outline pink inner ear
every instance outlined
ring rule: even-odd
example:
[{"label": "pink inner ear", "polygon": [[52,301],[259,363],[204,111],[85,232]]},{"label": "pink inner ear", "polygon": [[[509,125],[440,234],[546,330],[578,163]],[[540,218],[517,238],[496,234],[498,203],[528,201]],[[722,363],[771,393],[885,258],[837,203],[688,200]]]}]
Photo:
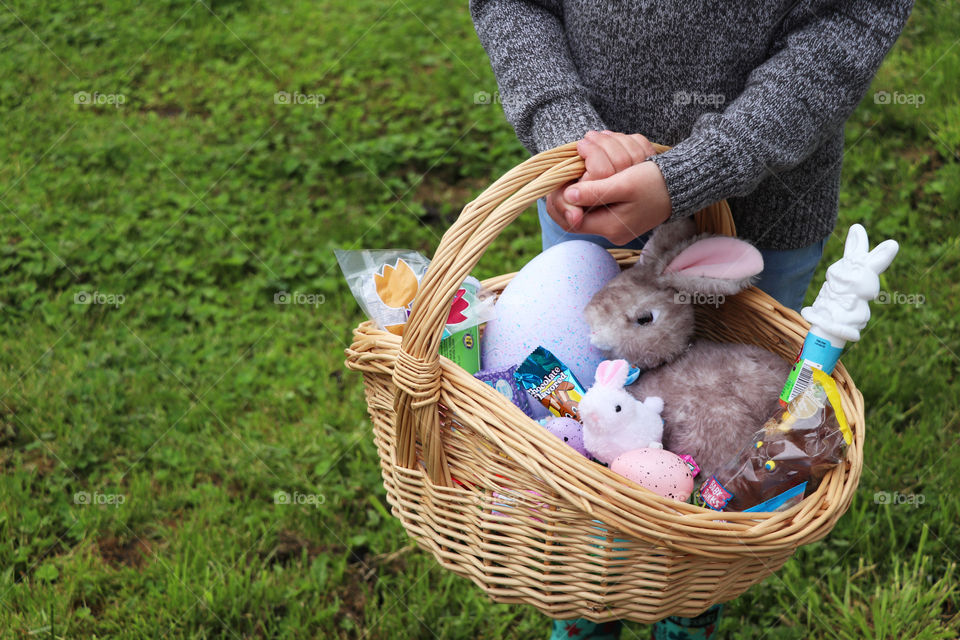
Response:
[{"label": "pink inner ear", "polygon": [[759,251],[748,243],[729,237],[710,237],[695,243],[677,255],[665,269],[667,273],[674,272],[692,276],[728,279],[740,279],[759,274],[763,269],[763,259]]},{"label": "pink inner ear", "polygon": [[601,362],[598,366],[595,377],[597,383],[604,386],[616,384],[616,380],[619,374],[624,373],[624,381],[625,375],[624,371],[627,365],[626,360],[607,360]]},{"label": "pink inner ear", "polygon": [[604,385],[608,381],[610,376],[609,372],[611,361],[606,360],[599,363],[595,375],[595,380],[597,384]]}]

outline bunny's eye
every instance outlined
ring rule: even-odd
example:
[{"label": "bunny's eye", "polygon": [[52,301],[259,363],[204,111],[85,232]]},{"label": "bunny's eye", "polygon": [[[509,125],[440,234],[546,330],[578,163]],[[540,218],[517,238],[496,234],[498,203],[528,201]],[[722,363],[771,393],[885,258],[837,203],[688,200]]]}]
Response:
[{"label": "bunny's eye", "polygon": [[641,326],[649,324],[653,322],[655,318],[653,312],[648,312],[638,316],[636,319],[636,324]]},{"label": "bunny's eye", "polygon": [[620,406],[619,404],[615,406],[615,412],[621,412],[622,408],[621,409],[621,404]]}]

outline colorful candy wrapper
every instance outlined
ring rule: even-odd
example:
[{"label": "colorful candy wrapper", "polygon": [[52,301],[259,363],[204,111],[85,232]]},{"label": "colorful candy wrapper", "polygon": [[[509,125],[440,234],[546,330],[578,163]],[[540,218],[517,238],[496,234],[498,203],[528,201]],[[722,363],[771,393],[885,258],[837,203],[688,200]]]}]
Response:
[{"label": "colorful candy wrapper", "polygon": [[533,399],[540,403],[557,417],[568,417],[580,420],[578,405],[585,392],[582,386],[570,370],[549,351],[542,347],[537,347],[519,366],[514,375],[519,385],[527,391]]},{"label": "colorful candy wrapper", "polygon": [[[380,328],[396,335],[401,335],[419,290],[420,283],[431,261],[421,254],[410,250],[392,249],[388,250],[363,250],[357,251],[335,250],[335,254],[350,290],[368,318]],[[467,277],[454,296],[442,338],[446,338],[476,326],[491,319],[494,313],[495,295],[481,287],[479,281],[472,277]],[[474,348],[479,355],[477,336],[473,336]]]},{"label": "colorful candy wrapper", "polygon": [[471,374],[476,374],[480,368],[479,329],[476,325],[453,334],[441,340],[439,347],[440,355],[450,359]]},{"label": "colorful candy wrapper", "polygon": [[516,366],[490,370],[483,370],[475,372],[473,376],[491,386],[530,417],[534,416],[529,406],[528,395],[515,379]]},{"label": "colorful candy wrapper", "polygon": [[705,506],[718,510],[762,512],[784,510],[802,500],[805,490],[813,487],[831,469],[842,461],[845,447],[852,442],[852,433],[842,410],[839,392],[833,379],[820,369],[812,369],[811,383],[782,410],[778,411],[737,455],[701,486],[699,496]]}]

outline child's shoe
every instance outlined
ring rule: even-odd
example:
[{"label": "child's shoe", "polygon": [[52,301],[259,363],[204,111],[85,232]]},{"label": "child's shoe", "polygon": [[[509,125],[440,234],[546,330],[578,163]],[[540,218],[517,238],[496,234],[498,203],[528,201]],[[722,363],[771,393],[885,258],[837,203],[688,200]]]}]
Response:
[{"label": "child's shoe", "polygon": [[602,623],[595,623],[582,618],[571,620],[553,620],[553,630],[550,640],[619,640],[622,624],[619,620]]},{"label": "child's shoe", "polygon": [[714,640],[718,638],[717,629],[723,604],[717,604],[695,618],[685,618],[674,616],[667,617],[654,625],[651,640]]}]

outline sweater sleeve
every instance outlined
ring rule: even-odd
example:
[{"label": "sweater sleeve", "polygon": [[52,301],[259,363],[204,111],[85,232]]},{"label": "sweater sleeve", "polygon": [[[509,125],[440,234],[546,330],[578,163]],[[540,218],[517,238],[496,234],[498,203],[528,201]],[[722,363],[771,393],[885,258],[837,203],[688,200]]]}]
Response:
[{"label": "sweater sleeve", "polygon": [[766,177],[796,167],[825,142],[827,136],[835,136],[867,90],[877,69],[897,38],[910,13],[912,0],[817,0],[800,2],[783,21],[783,36],[775,43],[769,58],[750,73],[743,91],[720,112],[706,113],[697,119],[689,137],[654,159],[663,174],[671,199],[674,217],[686,216],[718,200],[750,193]]},{"label": "sweater sleeve", "polygon": [[533,154],[581,138],[588,130],[603,130],[605,126],[592,104],[571,56],[563,26],[562,9],[559,1],[507,0],[470,0],[470,10],[476,32],[489,57],[500,90],[500,99],[506,118],[513,126],[521,143]]}]

